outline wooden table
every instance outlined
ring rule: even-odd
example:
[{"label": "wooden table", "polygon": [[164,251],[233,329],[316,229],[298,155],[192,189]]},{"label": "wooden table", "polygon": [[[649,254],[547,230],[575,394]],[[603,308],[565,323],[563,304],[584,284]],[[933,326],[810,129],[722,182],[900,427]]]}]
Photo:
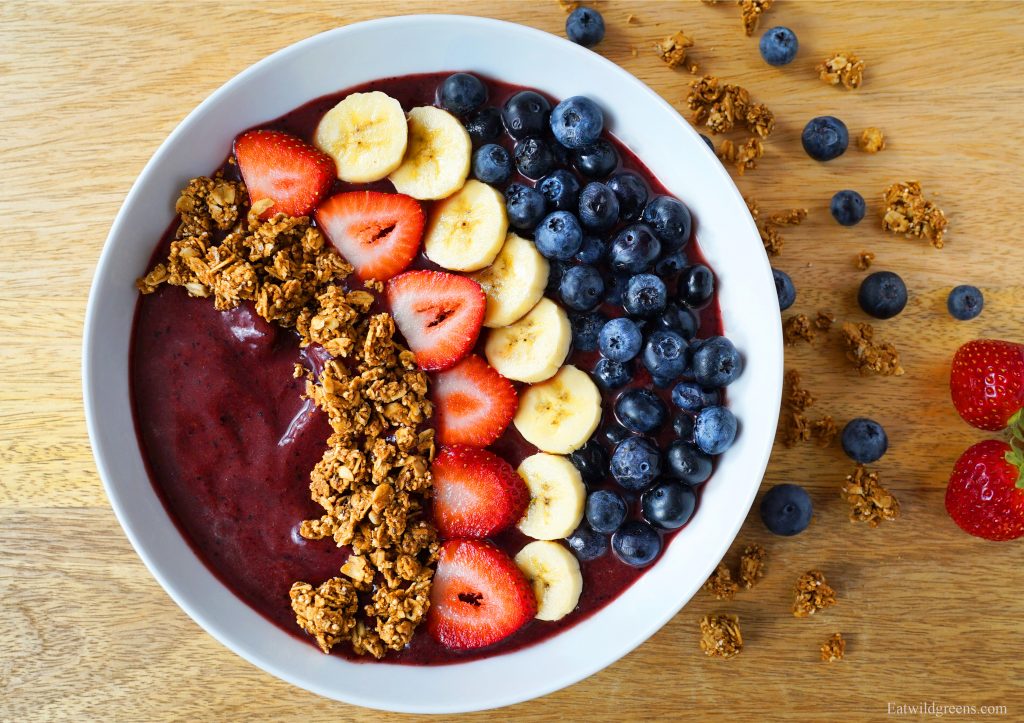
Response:
[{"label": "wooden table", "polygon": [[[787,366],[799,369],[819,400],[814,410],[839,421],[868,414],[886,425],[892,446],[877,468],[902,501],[904,518],[876,529],[851,525],[837,489],[852,466],[837,447],[776,448],[764,485],[790,480],[809,487],[817,509],[812,527],[794,540],[772,537],[754,513],[736,541],[764,543],[770,555],[766,580],[728,604],[702,593],[648,643],[606,670],[564,691],[502,711],[499,716],[550,720],[684,717],[861,719],[885,717],[889,705],[1006,705],[1009,719],[1024,719],[1022,543],[989,544],[960,533],[943,511],[944,484],[955,457],[982,434],[961,423],[947,398],[948,361],[958,344],[980,335],[1024,340],[1024,250],[1019,231],[1024,102],[1024,4],[988,1],[777,3],[761,25],[788,24],[802,41],[798,59],[786,69],[769,68],[758,56],[757,37],[745,38],[733,3],[601,1],[609,32],[598,50],[647,82],[681,110],[690,73],[665,68],[652,50],[653,41],[683,28],[697,40],[693,55],[705,71],[745,85],[779,118],[760,167],[737,181],[768,210],[805,205],[811,212],[774,264],[790,272],[800,292],[794,311],[832,310],[842,319],[864,320],[854,300],[861,276],[852,259],[863,248],[877,253],[876,268],[897,270],[907,281],[912,299],[903,315],[876,326],[899,344],[907,374],[900,378],[861,378],[844,360],[836,335],[787,350]],[[323,30],[381,15],[441,10],[506,18],[562,34],[565,16],[554,1],[401,2],[139,2],[6,0],[0,7],[0,216],[3,220],[0,274],[0,720],[241,719],[384,719],[381,715],[318,698],[271,677],[224,649],[179,610],[145,570],[112,515],[95,470],[83,421],[79,374],[80,330],[93,269],[108,228],[132,181],[162,140],[190,109],[231,76],[280,47]],[[882,232],[878,218],[880,193],[891,181],[919,179],[951,218],[947,247],[941,251]],[[855,133],[870,124],[885,129],[890,147],[876,156],[852,149],[832,164],[815,164],[801,151],[798,136],[807,118],[826,113],[838,114]],[[697,648],[697,619],[709,611],[735,612],[741,617],[747,649],[733,661],[706,659]],[[822,568],[838,590],[840,605],[805,621],[790,615],[791,587],[799,572]],[[864,87],[854,93],[823,85],[812,68],[828,51],[854,49],[868,62]],[[974,322],[956,323],[945,312],[946,292],[958,283],[974,283],[985,290],[986,311]],[[826,211],[830,195],[841,188],[857,188],[869,201],[869,217],[854,229],[838,227]],[[818,645],[835,630],[848,637],[847,659],[833,666],[818,661]]]}]

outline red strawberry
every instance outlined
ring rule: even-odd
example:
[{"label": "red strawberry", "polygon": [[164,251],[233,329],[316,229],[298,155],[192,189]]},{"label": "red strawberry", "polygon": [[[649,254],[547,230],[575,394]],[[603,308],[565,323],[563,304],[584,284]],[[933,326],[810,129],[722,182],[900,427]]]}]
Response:
[{"label": "red strawberry", "polygon": [[510,464],[496,455],[479,448],[456,445],[442,448],[432,464],[433,486],[433,508],[435,525],[443,538],[485,538],[505,530],[521,518],[529,501],[529,492],[523,480]]},{"label": "red strawberry", "polygon": [[279,212],[293,217],[308,215],[330,188],[336,176],[336,168],[332,158],[299,139],[283,132],[268,130],[254,130],[245,133],[236,139],[234,152],[252,203],[268,198],[274,201],[273,205],[261,214],[260,218],[268,218]]},{"label": "red strawberry", "polygon": [[488,542],[475,540],[454,540],[442,544],[432,586],[427,626],[429,634],[448,649],[473,649],[493,644],[513,634],[536,614],[537,604],[530,583],[509,557]]},{"label": "red strawberry", "polygon": [[458,444],[484,447],[495,441],[505,430],[518,409],[518,396],[510,381],[493,369],[479,356],[471,355],[450,370],[434,375],[431,391],[436,408],[437,437],[441,444],[449,445]]},{"label": "red strawberry", "polygon": [[396,323],[411,350],[415,353],[418,366],[425,371],[447,370],[469,353],[478,338],[485,310],[486,298],[479,284],[468,277],[437,271],[418,270],[406,272],[390,280],[387,285],[387,297]]},{"label": "red strawberry", "polygon": [[1004,441],[986,440],[970,447],[956,462],[947,489],[945,501],[947,511],[956,524],[970,534],[990,540],[1009,540],[1024,537],[1024,456]]},{"label": "red strawberry", "polygon": [[354,266],[356,274],[361,280],[373,279],[385,281],[406,269],[418,253],[426,217],[419,203],[411,197],[401,194],[370,191],[358,191],[338,194],[324,201],[315,212],[316,221],[328,238],[343,256]]},{"label": "red strawberry", "polygon": [[1011,417],[1024,407],[1024,345],[1003,341],[982,339],[968,342],[959,348],[953,358],[951,371],[950,386],[954,406],[965,421],[978,428],[993,431],[1004,429],[1010,422]]}]

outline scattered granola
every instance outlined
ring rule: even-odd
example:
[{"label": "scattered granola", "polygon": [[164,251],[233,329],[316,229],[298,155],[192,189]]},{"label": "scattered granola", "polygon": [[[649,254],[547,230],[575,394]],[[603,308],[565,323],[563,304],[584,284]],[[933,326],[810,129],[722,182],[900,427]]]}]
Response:
[{"label": "scattered granola", "polygon": [[784,244],[784,239],[775,226],[767,223],[757,225],[762,242],[767,253],[773,256],[780,254]]},{"label": "scattered granola", "polygon": [[862,375],[871,372],[886,376],[902,376],[905,370],[901,367],[899,353],[891,342],[874,342],[874,328],[868,323],[848,323],[843,324],[841,328],[843,339],[847,347],[847,358],[855,364]]},{"label": "scattered granola", "polygon": [[857,465],[854,473],[848,476],[842,490],[842,497],[851,505],[850,522],[867,522],[870,527],[876,527],[883,521],[897,519],[900,515],[900,505],[898,499],[890,492],[879,484],[877,472],[868,472],[863,465]]},{"label": "scattered granola", "polygon": [[761,15],[769,10],[773,4],[773,0],[737,0],[741,10],[741,17],[745,32],[748,37],[752,36],[757,29]]},{"label": "scattered granola", "polygon": [[763,244],[767,253],[774,256],[780,254],[784,243],[784,238],[778,230],[778,226],[797,225],[806,219],[808,212],[805,208],[795,208],[773,213],[763,220],[760,219],[761,212],[758,204],[755,199],[743,198],[757,226]]},{"label": "scattered granola", "polygon": [[927,238],[935,248],[942,248],[944,234],[949,222],[945,215],[932,201],[924,199],[920,184],[916,180],[903,183],[895,183],[886,189],[883,198],[886,208],[883,218],[883,229],[910,237]]},{"label": "scattered granola", "polygon": [[868,270],[876,258],[876,256],[873,252],[867,251],[861,251],[858,255],[856,265],[859,270]]},{"label": "scattered granola", "polygon": [[767,222],[774,225],[800,225],[807,217],[809,211],[805,208],[793,208],[787,210],[773,213],[768,218]]},{"label": "scattered granola", "polygon": [[725,162],[733,163],[737,168],[740,175],[744,174],[746,170],[757,168],[756,160],[763,156],[764,151],[762,142],[758,137],[752,137],[742,144],[737,146],[732,140],[723,140],[716,152],[717,156]]},{"label": "scattered granola", "polygon": [[[678,31],[659,42],[656,46],[661,60],[671,68],[675,68],[687,61],[687,49],[693,46],[693,40],[687,36],[682,31]],[[686,67],[692,73],[697,73],[697,64],[691,62]]]},{"label": "scattered granola", "polygon": [[839,432],[831,415],[825,415],[825,416],[813,422],[811,428],[812,435],[816,438],[819,446],[824,447],[829,447]]},{"label": "scattered granola", "polygon": [[738,617],[734,615],[722,614],[704,616],[699,623],[701,632],[700,647],[706,655],[728,659],[740,653],[743,646]]},{"label": "scattered granola", "polygon": [[786,319],[783,325],[783,331],[784,341],[786,345],[793,345],[799,340],[803,340],[809,343],[813,341],[816,335],[815,330],[810,320],[806,315],[801,313],[801,314],[792,315]]},{"label": "scattered granola", "polygon": [[783,403],[791,410],[797,412],[803,412],[813,404],[815,400],[811,392],[805,389],[801,388],[801,377],[799,372],[794,369],[786,371],[784,378],[785,393],[783,399]]},{"label": "scattered granola", "polygon": [[781,417],[782,425],[783,442],[786,447],[791,448],[802,442],[810,441],[812,433],[811,423],[803,413],[792,411],[784,411]]},{"label": "scattered granola", "polygon": [[739,576],[742,586],[747,589],[752,588],[764,575],[764,569],[767,553],[763,546],[756,544],[750,544],[745,547],[741,556],[739,564]]},{"label": "scattered granola", "polygon": [[865,152],[873,154],[885,149],[886,145],[884,136],[881,130],[875,127],[867,127],[862,132],[859,138],[858,145]]},{"label": "scattered granola", "polygon": [[805,573],[798,578],[795,587],[795,598],[793,608],[793,615],[801,618],[811,616],[818,611],[832,606],[837,603],[835,591],[829,586],[823,573],[813,570]]},{"label": "scattered granola", "polygon": [[821,80],[831,85],[841,85],[847,89],[856,89],[861,85],[863,78],[864,62],[852,53],[838,50],[816,67]]},{"label": "scattered granola", "polygon": [[563,11],[567,13],[570,13],[575,10],[579,7],[581,3],[576,0],[557,0],[558,4]]},{"label": "scattered granola", "polygon": [[835,315],[830,312],[823,310],[819,310],[816,315],[814,322],[814,324],[818,329],[826,332],[830,330],[836,319]]},{"label": "scattered granola", "polygon": [[693,112],[694,122],[698,125],[705,125],[714,134],[728,132],[738,125],[742,125],[762,139],[767,137],[773,130],[775,123],[773,114],[762,104],[752,105],[748,91],[740,86],[721,82],[716,76],[704,76],[691,82],[691,89],[686,99],[688,106]]},{"label": "scattered granola", "polygon": [[726,564],[722,562],[717,567],[715,571],[707,580],[703,585],[703,589],[712,594],[717,600],[732,600],[739,588],[739,586],[732,578],[731,572]]},{"label": "scattered granola", "polygon": [[821,646],[821,660],[829,663],[841,661],[844,656],[846,643],[841,634],[837,632],[828,638]]}]

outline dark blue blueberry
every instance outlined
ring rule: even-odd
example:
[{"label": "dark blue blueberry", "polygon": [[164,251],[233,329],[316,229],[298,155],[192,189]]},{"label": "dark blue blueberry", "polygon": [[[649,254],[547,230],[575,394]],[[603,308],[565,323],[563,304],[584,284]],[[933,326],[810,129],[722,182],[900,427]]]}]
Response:
[{"label": "dark blue blueberry", "polygon": [[488,93],[486,86],[478,77],[465,73],[456,73],[444,79],[439,90],[439,97],[440,105],[453,114],[459,116],[464,116],[477,109],[487,101]]},{"label": "dark blue blueberry", "polygon": [[689,240],[692,228],[692,219],[689,209],[678,199],[668,196],[657,196],[648,202],[642,213],[641,219],[651,227],[666,251],[674,250],[684,247]]},{"label": "dark blue blueberry", "polygon": [[513,138],[520,139],[532,135],[539,136],[547,130],[550,108],[550,102],[540,94],[533,91],[525,90],[512,95],[506,102],[502,112],[502,118],[506,129]]},{"label": "dark blue blueberry", "polygon": [[485,183],[496,185],[505,183],[510,178],[512,171],[512,164],[508,151],[503,147],[493,143],[482,146],[473,154],[472,163],[472,171],[475,178]]},{"label": "dark blue blueberry", "polygon": [[628,510],[625,500],[616,492],[609,490],[598,490],[590,494],[587,498],[585,506],[585,517],[591,528],[596,531],[608,534],[615,532],[625,520]]},{"label": "dark blue blueberry", "polygon": [[613,272],[606,275],[606,296],[605,301],[616,306],[621,306],[624,293],[630,274],[618,273]]},{"label": "dark blue blueberry", "polygon": [[591,439],[584,446],[570,454],[570,460],[580,473],[583,480],[587,485],[593,486],[601,484],[608,474],[609,456],[603,445],[595,439]]},{"label": "dark blue blueberry", "polygon": [[786,272],[773,268],[772,271],[778,299],[780,310],[786,310],[795,302],[796,296],[796,290],[791,278]]},{"label": "dark blue blueberry", "polygon": [[657,330],[650,335],[644,347],[642,360],[644,365],[653,376],[669,380],[679,377],[686,367],[687,359],[687,341],[674,331]]},{"label": "dark blue blueberry", "polygon": [[880,271],[868,275],[861,283],[858,294],[858,302],[863,311],[872,316],[879,319],[888,319],[897,315],[905,308],[908,298],[906,286],[901,277],[890,271]]},{"label": "dark blue blueberry", "polygon": [[641,497],[641,508],[644,519],[657,528],[672,530],[682,527],[690,520],[696,507],[697,497],[693,487],[674,481],[664,480],[643,493]]},{"label": "dark blue blueberry", "polygon": [[695,413],[706,407],[720,404],[721,394],[716,390],[707,390],[695,382],[682,381],[676,384],[673,388],[671,395],[672,402],[680,409],[688,412]]},{"label": "dark blue blueberry", "polygon": [[581,96],[573,96],[558,103],[552,111],[550,117],[550,127],[556,141],[564,147],[572,149],[581,149],[594,143],[598,140],[603,129],[604,117],[601,108],[591,99]]},{"label": "dark blue blueberry", "polygon": [[703,483],[711,476],[713,469],[713,460],[685,437],[671,443],[666,453],[666,474],[690,485],[698,485]]},{"label": "dark blue blueberry", "polygon": [[585,47],[590,47],[601,41],[605,34],[605,27],[602,15],[598,11],[588,7],[578,7],[570,13],[566,21],[566,34],[569,40]]},{"label": "dark blue blueberry", "polygon": [[638,491],[647,487],[660,475],[661,469],[660,453],[656,445],[650,440],[640,437],[629,437],[618,444],[611,457],[610,470],[613,477],[620,486],[631,491]]},{"label": "dark blue blueberry", "polygon": [[[676,414],[673,420],[673,431],[679,441],[688,442],[692,442],[695,421],[693,415],[683,412]],[[671,457],[667,454],[668,465],[671,470],[672,465]],[[672,449],[670,445],[669,455]]]},{"label": "dark blue blueberry", "polygon": [[714,293],[714,275],[708,267],[701,264],[696,264],[683,269],[678,282],[677,296],[680,302],[689,308],[698,309],[708,305]]},{"label": "dark blue blueberry", "polygon": [[559,286],[559,292],[561,300],[566,307],[579,311],[586,311],[594,308],[599,304],[604,293],[604,281],[595,267],[586,264],[569,267],[564,273]]},{"label": "dark blue blueberry", "polygon": [[542,219],[546,211],[544,196],[537,190],[518,183],[512,183],[505,189],[506,208],[509,224],[515,228],[526,231],[532,231]]},{"label": "dark blue blueberry", "polygon": [[798,48],[798,39],[791,29],[783,26],[778,26],[768,30],[762,35],[759,45],[760,52],[764,60],[769,64],[775,66],[781,66],[789,64],[795,58]]},{"label": "dark blue blueberry", "polygon": [[538,179],[551,171],[554,166],[554,157],[549,144],[541,138],[535,137],[528,137],[518,141],[515,145],[513,152],[517,169],[523,176],[532,179]]},{"label": "dark blue blueberry", "polygon": [[663,312],[656,318],[656,324],[660,327],[677,333],[688,341],[695,336],[699,328],[699,319],[693,311],[674,302],[669,302]]},{"label": "dark blue blueberry", "polygon": [[887,435],[882,426],[871,419],[862,417],[853,419],[844,426],[841,438],[841,443],[844,451],[851,459],[860,464],[868,464],[876,461],[884,455],[888,447],[888,440]]},{"label": "dark blue blueberry", "polygon": [[609,256],[609,261],[613,270],[621,272],[639,273],[647,270],[659,255],[661,251],[661,244],[650,227],[645,224],[633,224],[622,229],[613,239]]},{"label": "dark blue blueberry", "polygon": [[584,148],[574,151],[574,166],[585,176],[600,179],[610,174],[618,166],[619,160],[618,152],[609,141],[601,139]]},{"label": "dark blue blueberry", "polygon": [[575,212],[578,208],[578,202],[580,187],[577,177],[572,173],[563,169],[558,169],[553,171],[540,180],[536,187],[543,195],[547,203],[547,207],[549,211],[559,210]]},{"label": "dark blue blueberry", "polygon": [[667,277],[671,277],[676,275],[682,271],[688,264],[688,258],[686,254],[683,250],[675,250],[663,256],[657,262],[655,266],[655,270],[660,276]]},{"label": "dark blue blueberry", "polygon": [[730,410],[721,406],[712,406],[705,408],[698,413],[695,420],[694,441],[699,449],[709,455],[715,455],[723,453],[733,444],[737,431],[737,420]]},{"label": "dark blue blueberry", "polygon": [[614,192],[619,202],[620,217],[623,221],[630,222],[639,219],[648,198],[648,188],[643,179],[637,174],[631,171],[622,171],[613,175],[607,182],[608,187]]},{"label": "dark blue blueberry", "polygon": [[584,263],[591,264],[596,264],[603,260],[607,254],[610,243],[605,237],[591,236],[585,236],[580,249],[576,255],[576,259]]},{"label": "dark blue blueberry", "polygon": [[568,263],[552,258],[549,262],[549,273],[545,293],[549,295],[554,295],[558,293],[562,277],[563,277],[565,272],[569,267]]},{"label": "dark blue blueberry", "polygon": [[589,352],[597,349],[599,333],[608,319],[599,312],[570,314],[570,320],[572,331],[573,346],[575,350]]},{"label": "dark blue blueberry", "polygon": [[984,299],[981,290],[971,285],[960,285],[951,290],[947,300],[947,309],[954,318],[960,320],[972,320],[980,314],[984,305]]},{"label": "dark blue blueberry", "polygon": [[866,205],[864,199],[858,192],[851,190],[841,190],[834,194],[830,203],[830,211],[834,219],[843,226],[854,226],[864,218],[866,211]]},{"label": "dark blue blueberry", "polygon": [[612,536],[611,541],[612,550],[621,561],[633,567],[645,567],[654,561],[660,553],[662,545],[661,539],[657,532],[648,524],[638,521],[631,521],[626,523]]},{"label": "dark blue blueberry", "polygon": [[579,215],[581,224],[589,230],[599,232],[609,230],[616,222],[618,217],[619,209],[617,197],[605,184],[597,182],[591,182],[581,190],[579,204]]},{"label": "dark blue blueberry", "polygon": [[794,536],[806,529],[811,520],[813,509],[810,497],[802,487],[792,484],[780,484],[771,488],[763,497],[760,506],[760,516],[765,525],[772,533],[783,536]]},{"label": "dark blue blueberry", "polygon": [[838,157],[846,151],[849,141],[847,126],[840,120],[832,116],[819,116],[810,120],[803,130],[801,139],[804,149],[811,158],[818,161],[828,161]]},{"label": "dark blue blueberry", "polygon": [[649,389],[643,388],[629,389],[622,393],[615,402],[614,407],[616,417],[622,425],[633,432],[642,433],[652,432],[660,428],[665,422],[667,415],[667,409],[665,404],[658,395]]},{"label": "dark blue blueberry", "polygon": [[583,233],[575,216],[565,211],[557,211],[549,214],[542,220],[535,230],[535,241],[538,251],[545,257],[550,259],[567,260],[572,259],[582,245]]},{"label": "dark blue blueberry", "polygon": [[606,390],[617,389],[627,384],[633,379],[632,366],[631,362],[619,362],[606,358],[601,358],[596,364],[593,373],[594,378],[597,384]]},{"label": "dark blue blueberry", "polygon": [[667,302],[667,289],[661,278],[653,274],[636,274],[628,280],[625,292],[623,296],[623,306],[626,312],[632,316],[649,317],[659,314],[665,309]]},{"label": "dark blue blueberry", "polygon": [[636,357],[640,352],[643,341],[641,332],[634,320],[624,317],[609,320],[600,331],[598,339],[598,345],[602,355],[611,360],[618,362],[626,362]]},{"label": "dark blue blueberry", "polygon": [[706,135],[702,133],[699,133],[700,138],[702,139],[712,153],[715,153],[715,149],[713,141]]},{"label": "dark blue blueberry", "polygon": [[581,561],[590,561],[598,558],[607,553],[609,546],[609,542],[606,536],[591,529],[585,524],[581,524],[566,540],[569,547]]},{"label": "dark blue blueberry", "polygon": [[735,347],[726,337],[716,336],[704,340],[700,347],[692,353],[692,372],[697,383],[706,388],[724,387],[733,382],[741,374],[743,367],[742,359]]},{"label": "dark blue blueberry", "polygon": [[496,141],[501,135],[503,128],[501,113],[497,108],[487,107],[474,114],[465,125],[474,146],[479,146]]},{"label": "dark blue blueberry", "polygon": [[608,425],[604,433],[605,437],[613,447],[633,435],[630,432],[621,426],[615,423]]}]

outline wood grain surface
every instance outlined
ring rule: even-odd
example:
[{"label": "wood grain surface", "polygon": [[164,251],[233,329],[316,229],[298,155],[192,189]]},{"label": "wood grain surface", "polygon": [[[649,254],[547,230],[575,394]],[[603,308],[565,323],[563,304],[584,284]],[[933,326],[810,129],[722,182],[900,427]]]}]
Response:
[{"label": "wood grain surface", "polygon": [[[992,545],[958,531],[942,510],[945,481],[957,455],[982,435],[961,422],[947,399],[948,362],[958,344],[980,335],[1024,340],[1024,259],[1017,192],[1024,159],[1024,5],[1018,2],[778,1],[762,24],[793,27],[802,42],[796,62],[780,70],[760,60],[756,38],[745,38],[734,3],[603,1],[608,34],[597,50],[647,82],[681,110],[690,74],[664,68],[652,50],[653,41],[682,28],[696,39],[693,55],[705,71],[745,85],[779,117],[760,167],[737,181],[768,210],[805,205],[811,213],[773,263],[791,273],[800,292],[794,311],[830,309],[842,319],[864,320],[855,303],[858,250],[876,252],[876,268],[896,270],[908,281],[911,302],[900,317],[877,325],[880,335],[897,341],[907,372],[902,378],[862,378],[845,362],[836,335],[787,350],[787,366],[798,369],[819,400],[813,411],[832,414],[839,423],[866,414],[886,425],[892,448],[876,467],[903,503],[903,518],[874,530],[851,524],[837,490],[851,466],[838,448],[776,448],[764,485],[790,480],[809,487],[817,510],[811,529],[793,540],[770,536],[754,513],[736,541],[764,543],[770,555],[766,580],[728,604],[701,594],[642,647],[580,685],[480,718],[552,720],[645,718],[853,720],[886,718],[890,705],[1005,705],[1008,719],[1024,720],[1024,568],[1021,542]],[[80,338],[87,292],[104,237],[135,176],[173,127],[216,87],[265,55],[316,32],[382,15],[442,11],[493,16],[563,34],[564,15],[554,0],[355,2],[142,2],[5,0],[0,9],[0,454],[0,720],[142,720],[391,719],[384,715],[318,698],[271,677],[224,649],[179,610],[145,570],[112,515],[93,463],[83,419],[80,386]],[[890,182],[918,178],[951,218],[945,250],[884,234],[878,219],[880,193]],[[798,134],[809,117],[828,112],[843,118],[855,134],[868,124],[884,128],[890,147],[876,156],[854,149],[829,165],[811,162],[800,148]],[[697,619],[712,610],[739,614],[747,649],[732,661],[706,659],[697,648]],[[822,568],[837,589],[841,604],[809,620],[789,614],[793,580],[809,568]],[[823,85],[812,68],[829,50],[855,49],[867,62],[864,86],[853,93]],[[954,322],[944,310],[947,292],[958,283],[974,283],[986,292],[986,311],[973,322]],[[869,217],[855,228],[841,228],[827,214],[828,199],[840,188],[857,188],[869,201]],[[820,642],[838,630],[849,639],[846,661],[828,666],[817,659]]]}]

